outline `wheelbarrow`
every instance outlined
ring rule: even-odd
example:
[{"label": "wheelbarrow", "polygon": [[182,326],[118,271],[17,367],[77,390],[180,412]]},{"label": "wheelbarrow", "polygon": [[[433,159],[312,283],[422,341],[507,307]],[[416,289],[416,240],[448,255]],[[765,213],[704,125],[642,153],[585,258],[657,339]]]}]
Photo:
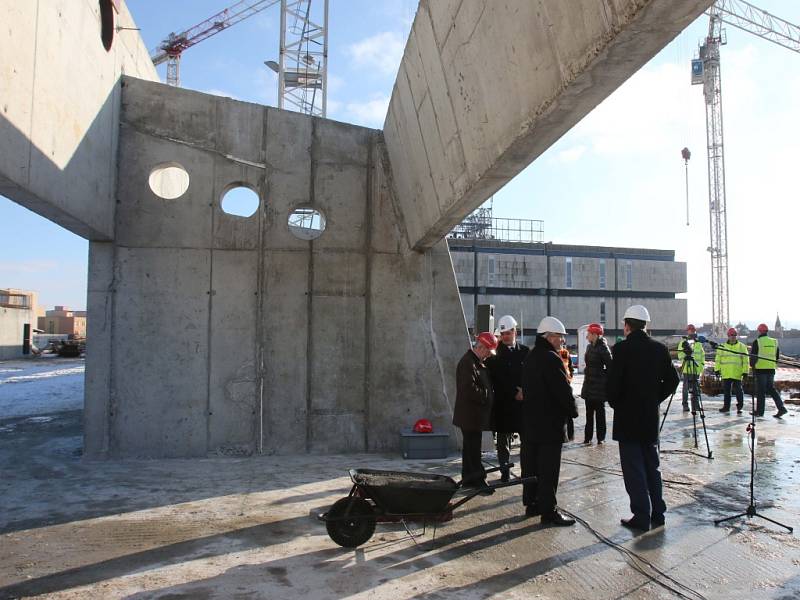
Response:
[{"label": "wheelbarrow", "polygon": [[[535,476],[523,478],[514,477],[508,482],[499,481],[487,484],[486,488],[463,488],[461,482],[447,476],[426,473],[365,469],[350,469],[349,474],[353,484],[348,496],[337,500],[327,512],[321,514],[317,517],[325,523],[329,537],[340,546],[353,549],[365,543],[372,537],[377,523],[402,523],[410,535],[414,538],[406,525],[407,521],[437,524],[452,520],[454,510],[480,494],[486,494],[487,488],[493,492],[497,489],[535,481]],[[514,466],[510,464],[486,469],[487,474]]]}]

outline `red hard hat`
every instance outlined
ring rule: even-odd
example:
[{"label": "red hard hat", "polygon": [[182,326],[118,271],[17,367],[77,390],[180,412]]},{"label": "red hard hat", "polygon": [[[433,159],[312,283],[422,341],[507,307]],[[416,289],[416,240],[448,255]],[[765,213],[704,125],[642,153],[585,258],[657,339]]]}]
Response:
[{"label": "red hard hat", "polygon": [[692,324],[691,323],[687,325],[686,330],[687,332],[692,331],[696,331],[696,327]]},{"label": "red hard hat", "polygon": [[768,327],[766,324],[762,323],[757,326],[757,331],[760,333],[767,333],[768,331]]},{"label": "red hard hat", "polygon": [[738,333],[736,329],[732,327],[728,329],[727,334],[729,336],[738,336]]},{"label": "red hard hat", "polygon": [[488,349],[494,353],[494,352],[497,347],[498,343],[496,337],[492,333],[488,332],[482,332],[477,337],[477,341],[484,345]]},{"label": "red hard hat", "polygon": [[416,421],[412,430],[417,433],[432,433],[433,429],[432,423],[427,419],[422,418]]},{"label": "red hard hat", "polygon": [[604,331],[603,326],[597,323],[591,323],[588,327],[588,332],[591,333],[598,335],[604,335]]}]

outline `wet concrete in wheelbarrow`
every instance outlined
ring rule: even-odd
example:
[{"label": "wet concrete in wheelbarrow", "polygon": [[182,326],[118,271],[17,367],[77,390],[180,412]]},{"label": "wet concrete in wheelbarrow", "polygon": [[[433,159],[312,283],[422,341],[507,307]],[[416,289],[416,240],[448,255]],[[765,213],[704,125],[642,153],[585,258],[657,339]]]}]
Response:
[{"label": "wet concrete in wheelbarrow", "polygon": [[[356,551],[335,546],[315,516],[349,491],[348,468],[376,468],[458,475],[459,458],[411,462],[387,455],[307,456],[96,462],[80,459],[80,410],[0,421],[0,597],[205,599],[210,598],[389,598],[668,598],[800,598],[800,411],[793,406],[782,420],[758,419],[756,490],[757,507],[763,515],[796,528],[792,534],[760,518],[737,519],[716,527],[713,520],[744,511],[749,497],[748,418],[719,414],[719,401],[707,400],[706,423],[713,460],[707,459],[703,433],[698,420],[699,447],[695,455],[692,418],[673,405],[662,435],[662,462],[669,510],[665,527],[636,536],[618,524],[629,513],[615,443],[564,446],[559,504],[584,522],[568,528],[543,527],[537,518],[525,519],[517,486],[472,500],[455,512],[455,519],[413,540],[401,525],[378,525],[374,536]],[[582,416],[575,430],[582,432]]]}]

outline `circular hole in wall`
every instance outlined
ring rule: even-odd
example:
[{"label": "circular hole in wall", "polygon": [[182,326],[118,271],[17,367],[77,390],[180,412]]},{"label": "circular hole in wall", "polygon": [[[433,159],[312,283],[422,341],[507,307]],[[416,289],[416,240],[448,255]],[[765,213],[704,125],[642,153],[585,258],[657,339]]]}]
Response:
[{"label": "circular hole in wall", "polygon": [[170,162],[160,164],[153,168],[149,177],[149,185],[153,193],[162,199],[171,200],[176,199],[183,195],[188,188],[190,179],[188,172],[178,163]]},{"label": "circular hole in wall", "polygon": [[326,220],[324,215],[318,210],[306,207],[301,207],[293,210],[290,214],[288,220],[289,231],[297,238],[303,240],[313,240],[319,237],[324,231],[326,227]]},{"label": "circular hole in wall", "polygon": [[232,188],[225,193],[221,201],[221,209],[227,214],[240,217],[249,217],[255,214],[258,209],[260,202],[258,194],[250,188],[245,186],[238,186]]},{"label": "circular hole in wall", "polygon": [[112,0],[99,0],[100,17],[101,25],[101,41],[106,51],[110,51],[113,42],[114,32],[114,11],[112,3]]}]

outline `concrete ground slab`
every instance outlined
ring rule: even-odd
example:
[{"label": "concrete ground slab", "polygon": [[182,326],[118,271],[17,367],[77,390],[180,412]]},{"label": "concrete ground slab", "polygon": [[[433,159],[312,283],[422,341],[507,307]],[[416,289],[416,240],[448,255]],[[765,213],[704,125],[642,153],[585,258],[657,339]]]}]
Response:
[{"label": "concrete ground slab", "polygon": [[[673,402],[664,430],[662,462],[668,507],[666,526],[637,536],[621,527],[618,519],[628,516],[628,503],[620,475],[616,442],[587,445],[572,442],[564,447],[559,504],[583,521],[572,528],[549,528],[523,516],[519,487],[506,488],[489,497],[478,497],[457,510],[454,520],[412,541],[401,525],[378,525],[373,539],[355,551],[336,546],[315,516],[349,491],[348,468],[363,467],[410,470],[458,475],[460,458],[406,462],[393,455],[339,455],[98,462],[81,459],[81,410],[3,418],[0,428],[0,598],[36,597],[61,598],[372,598],[659,598],[676,597],[675,589],[688,598],[794,598],[800,596],[800,445],[800,411],[795,407],[780,421],[769,417],[758,420],[756,498],[763,515],[796,527],[790,534],[762,519],[740,519],[715,528],[713,520],[746,509],[749,491],[748,418],[719,414],[720,399],[709,399],[706,420],[713,460],[706,459],[702,428],[695,455],[692,417]],[[576,438],[582,440],[583,416],[576,422]]]}]

